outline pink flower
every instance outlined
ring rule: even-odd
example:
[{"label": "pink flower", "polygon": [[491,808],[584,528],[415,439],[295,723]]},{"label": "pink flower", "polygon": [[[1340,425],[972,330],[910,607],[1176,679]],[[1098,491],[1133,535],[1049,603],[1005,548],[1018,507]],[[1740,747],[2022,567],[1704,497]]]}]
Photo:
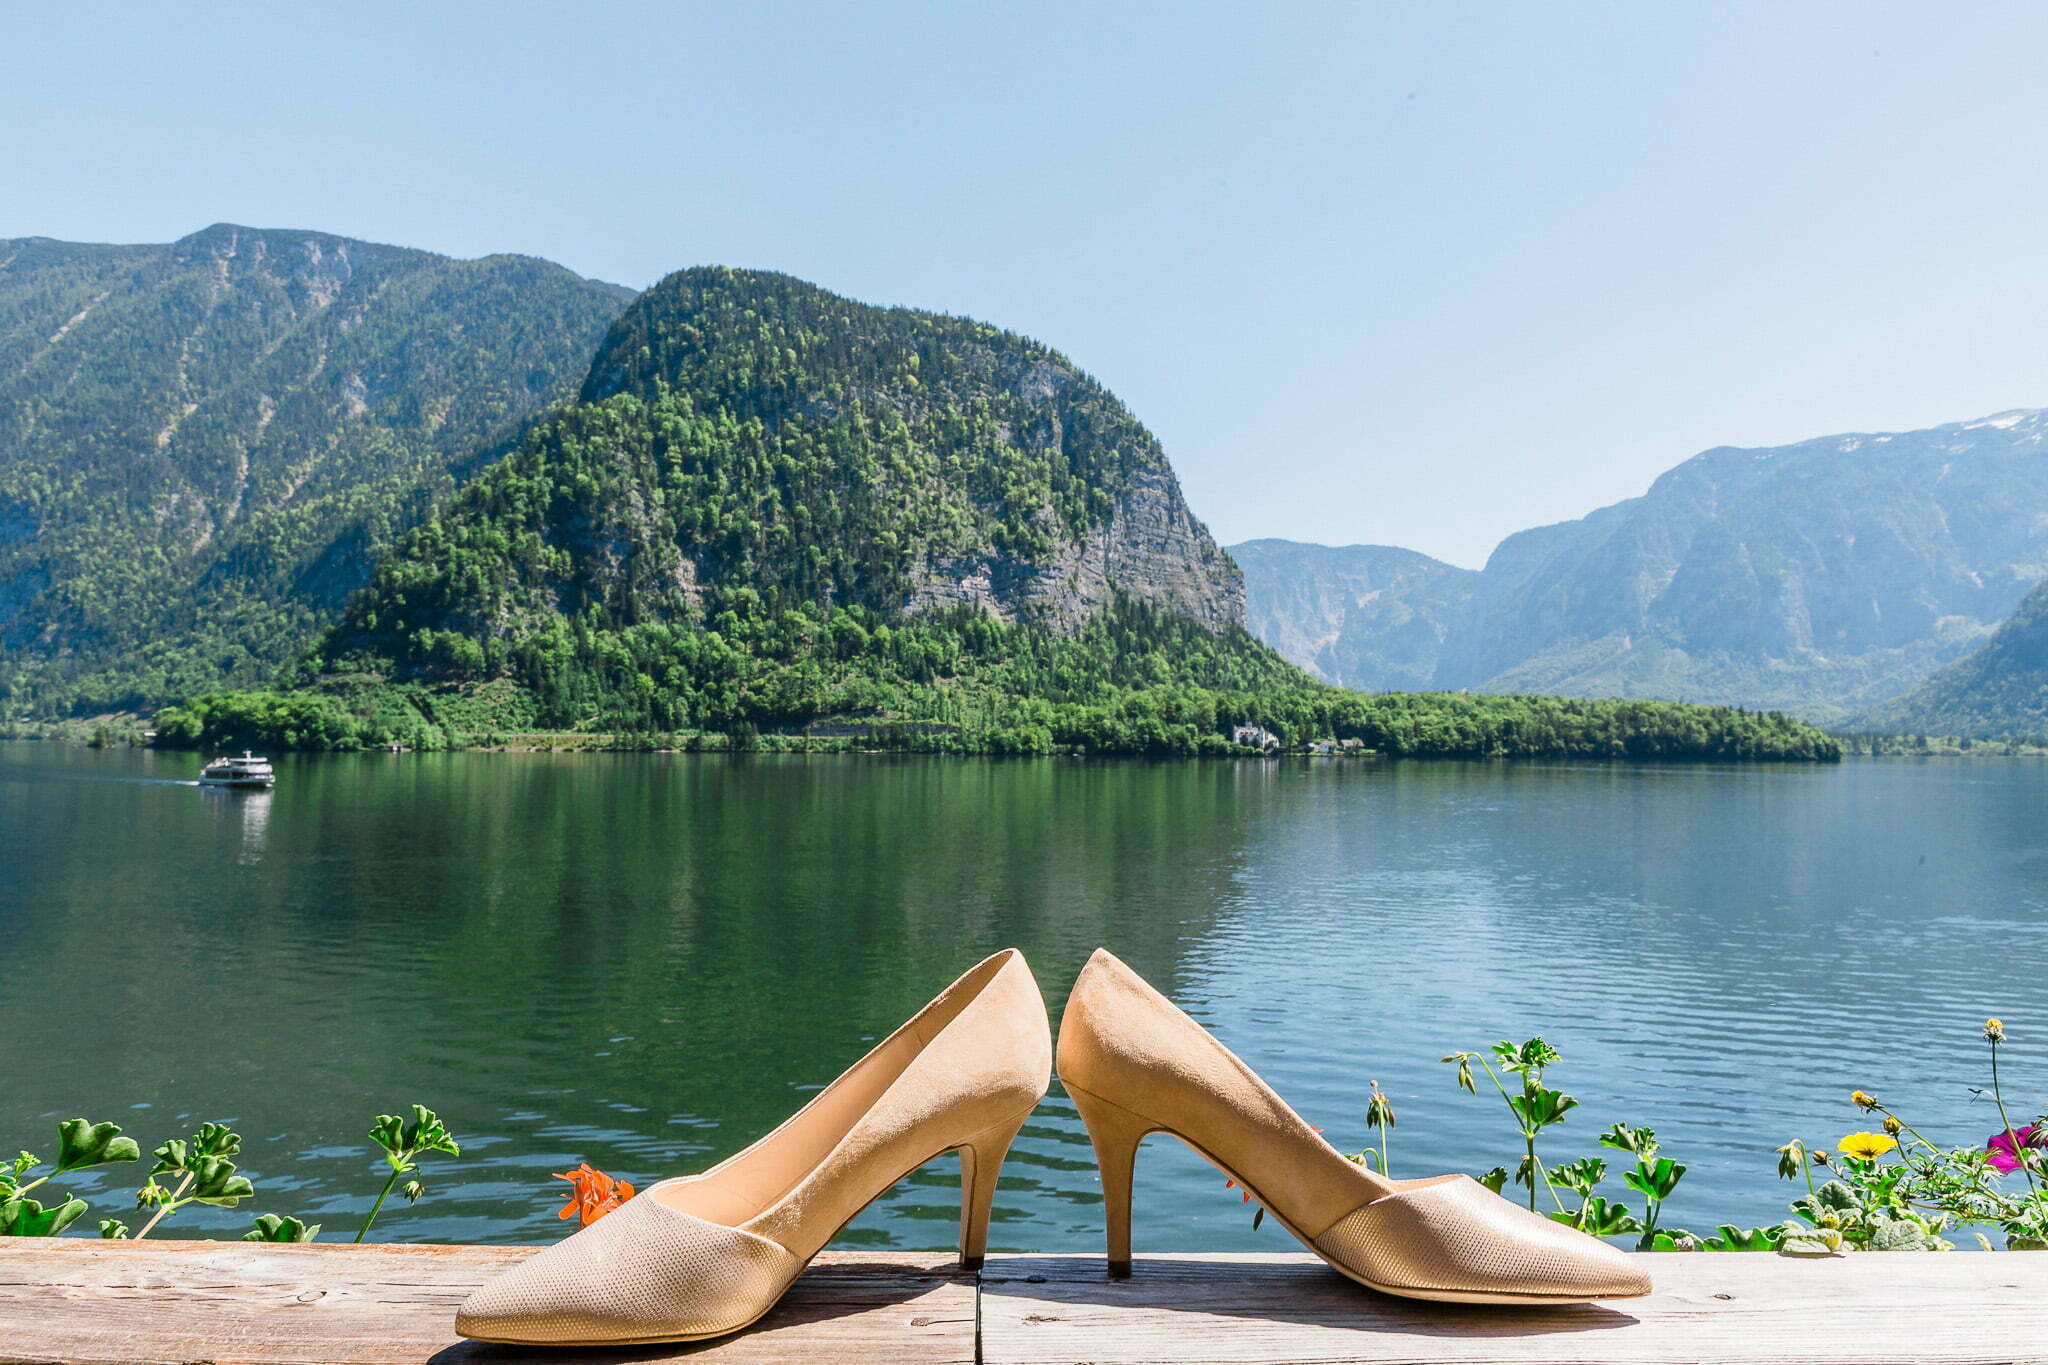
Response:
[{"label": "pink flower", "polygon": [[2037,1124],[2014,1131],[2002,1131],[1991,1136],[1986,1149],[1989,1154],[1989,1164],[2002,1173],[2010,1173],[2021,1169],[2020,1152],[2022,1148],[2036,1150],[2048,1150],[2048,1125]]}]

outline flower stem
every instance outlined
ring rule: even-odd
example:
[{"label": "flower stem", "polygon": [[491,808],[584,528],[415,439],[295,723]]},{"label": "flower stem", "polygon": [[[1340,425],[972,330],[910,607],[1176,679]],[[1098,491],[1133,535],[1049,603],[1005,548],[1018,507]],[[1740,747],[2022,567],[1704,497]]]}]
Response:
[{"label": "flower stem", "polygon": [[2030,1190],[2038,1189],[2032,1169],[2032,1163],[2026,1146],[2021,1143],[2012,1125],[2004,1104],[1998,1070],[1998,1041],[1990,1041],[1991,1053],[1992,1093],[2009,1141],[2013,1144],[2013,1152],[2027,1181]]},{"label": "flower stem", "polygon": [[159,1205],[153,1215],[132,1240],[144,1239],[153,1227],[178,1205],[178,1200],[194,1179],[194,1173],[188,1171],[170,1197]]},{"label": "flower stem", "polygon": [[385,1186],[375,1201],[364,1222],[353,1240],[354,1243],[361,1243],[372,1225],[386,1199],[395,1187],[399,1178],[407,1168],[401,1166],[394,1169]]}]

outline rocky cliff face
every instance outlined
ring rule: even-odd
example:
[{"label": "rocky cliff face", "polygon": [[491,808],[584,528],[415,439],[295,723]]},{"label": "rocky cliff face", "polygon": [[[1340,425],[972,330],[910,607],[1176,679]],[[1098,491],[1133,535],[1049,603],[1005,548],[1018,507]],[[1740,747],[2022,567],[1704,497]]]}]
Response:
[{"label": "rocky cliff face", "polygon": [[[1645,496],[1598,510],[1582,520],[1524,531],[1504,541],[1470,585],[1469,600],[1449,614],[1430,686],[1449,689],[1659,698],[1785,709],[1833,724],[1901,694],[1980,642],[2048,569],[2048,414],[2026,410],[1919,431],[1827,437],[1777,449],[1712,449],[1666,473]],[[1354,647],[1371,647],[1381,626],[1362,619]],[[1254,581],[1253,617],[1262,610]]]},{"label": "rocky cliff face", "polygon": [[366,583],[375,554],[538,408],[565,395],[630,291],[582,279],[552,264],[515,256],[466,261],[324,234],[217,225],[165,246],[99,246],[36,238],[0,242],[0,528],[0,694],[25,705],[138,705],[197,686],[256,680],[301,648],[346,594]]},{"label": "rocky cliff face", "polygon": [[1109,518],[1071,538],[1062,538],[1049,555],[1037,561],[1001,554],[925,564],[904,607],[912,613],[968,605],[1009,621],[1034,621],[1069,634],[1079,629],[1089,618],[1121,597],[1162,608],[1216,631],[1246,624],[1246,595],[1243,575],[1188,509],[1172,471],[1162,467],[1136,470],[1116,495]]}]

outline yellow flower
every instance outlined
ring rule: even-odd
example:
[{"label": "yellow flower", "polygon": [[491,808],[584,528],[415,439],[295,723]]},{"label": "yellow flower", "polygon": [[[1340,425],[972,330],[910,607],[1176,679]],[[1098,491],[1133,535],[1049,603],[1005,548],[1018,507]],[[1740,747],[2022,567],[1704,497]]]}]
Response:
[{"label": "yellow flower", "polygon": [[1852,1102],[1858,1107],[1867,1111],[1876,1109],[1879,1103],[1875,1098],[1863,1091],[1859,1090],[1852,1093]]},{"label": "yellow flower", "polygon": [[1903,1130],[1903,1122],[1894,1116],[1887,1115],[1883,1123],[1883,1130],[1886,1135],[1896,1138]]},{"label": "yellow flower", "polygon": [[2002,1020],[1998,1018],[1991,1018],[1986,1020],[1984,1031],[1984,1036],[1987,1041],[1995,1044],[2004,1040],[2004,1026]]},{"label": "yellow flower", "polygon": [[1837,1146],[1844,1155],[1863,1161],[1875,1161],[1899,1145],[1895,1139],[1884,1134],[1864,1132],[1847,1135],[1840,1139]]}]

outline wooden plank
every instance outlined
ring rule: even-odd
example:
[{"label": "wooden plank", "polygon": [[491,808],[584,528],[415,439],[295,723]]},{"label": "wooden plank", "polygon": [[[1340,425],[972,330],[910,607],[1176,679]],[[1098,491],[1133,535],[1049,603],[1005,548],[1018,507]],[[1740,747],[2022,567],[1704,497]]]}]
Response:
[{"label": "wooden plank", "polygon": [[1141,1258],[1131,1279],[1111,1282],[1099,1257],[991,1256],[983,1275],[980,1305],[983,1359],[989,1365],[1195,1365],[1208,1363],[1428,1365],[1655,1365],[1660,1361],[1728,1365],[2001,1365],[2048,1361],[2048,1252],[1995,1253],[1867,1253],[1818,1261],[1759,1254],[1663,1254],[1652,1262],[1657,1291],[1644,1299],[1557,1308],[1487,1308],[1427,1304],[1375,1294],[1304,1256],[1186,1256]]},{"label": "wooden plank", "polygon": [[464,1342],[453,1331],[454,1310],[468,1293],[496,1271],[532,1253],[533,1248],[415,1245],[273,1245],[233,1242],[116,1242],[68,1239],[0,1239],[0,1361],[133,1365],[137,1362],[216,1362],[220,1365],[346,1365],[358,1362],[496,1360],[659,1361],[687,1355],[734,1365],[792,1362],[972,1362],[975,1357],[975,1288],[950,1255],[828,1252],[803,1275],[784,1301],[753,1329],[718,1342],[614,1352],[499,1348]]}]

